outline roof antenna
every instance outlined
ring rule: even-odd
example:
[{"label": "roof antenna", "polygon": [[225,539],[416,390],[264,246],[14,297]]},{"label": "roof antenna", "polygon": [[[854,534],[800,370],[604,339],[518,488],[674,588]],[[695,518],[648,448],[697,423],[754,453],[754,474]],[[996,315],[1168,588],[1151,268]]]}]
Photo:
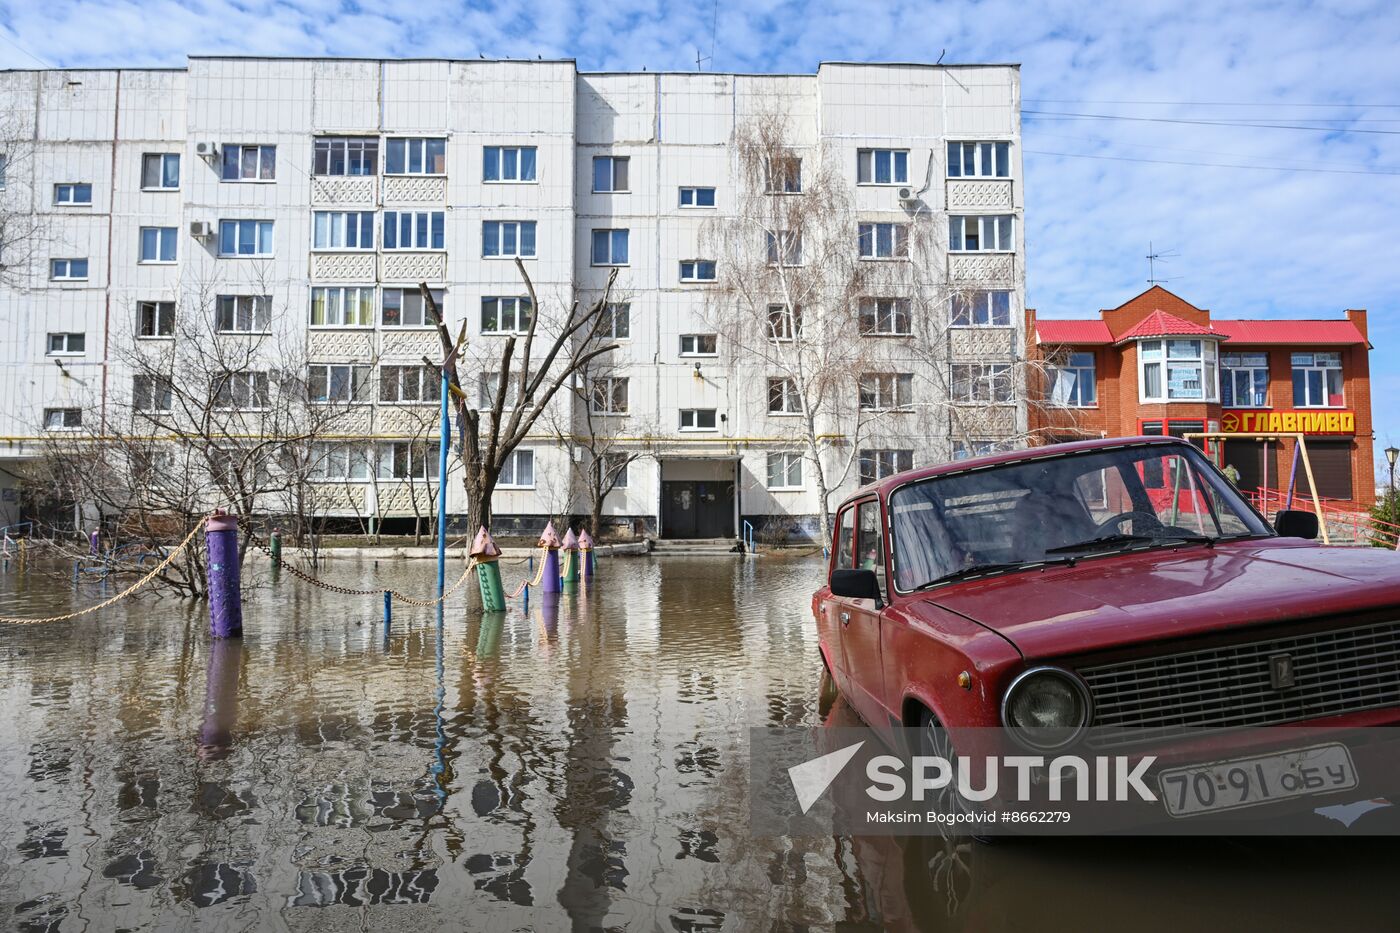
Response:
[{"label": "roof antenna", "polygon": [[1149,278],[1147,282],[1150,287],[1171,281],[1164,278],[1158,278],[1155,274],[1155,267],[1157,263],[1167,264],[1169,259],[1179,255],[1175,250],[1155,251],[1152,241],[1149,241],[1149,253],[1146,257],[1149,263]]},{"label": "roof antenna", "polygon": [[946,52],[946,47],[940,51],[940,55],[935,63],[935,66],[940,65]]}]

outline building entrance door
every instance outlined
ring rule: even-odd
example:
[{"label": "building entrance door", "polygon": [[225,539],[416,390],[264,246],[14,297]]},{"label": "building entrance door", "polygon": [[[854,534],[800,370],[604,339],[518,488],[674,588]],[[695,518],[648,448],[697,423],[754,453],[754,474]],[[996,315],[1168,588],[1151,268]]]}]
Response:
[{"label": "building entrance door", "polygon": [[662,482],[662,537],[668,539],[731,538],[735,536],[734,519],[734,483],[730,481],[715,481],[675,480]]}]

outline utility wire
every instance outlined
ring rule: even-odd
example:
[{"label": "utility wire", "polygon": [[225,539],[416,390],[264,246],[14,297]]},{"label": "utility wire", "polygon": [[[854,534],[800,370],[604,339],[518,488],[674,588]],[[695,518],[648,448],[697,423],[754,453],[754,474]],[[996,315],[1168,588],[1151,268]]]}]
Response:
[{"label": "utility wire", "polygon": [[1050,98],[1023,98],[1023,102],[1139,106],[1218,106],[1270,108],[1277,107],[1341,108],[1365,109],[1400,108],[1400,103],[1332,103],[1310,102],[1252,102],[1230,101],[1181,101],[1159,100],[1097,100]]},{"label": "utility wire", "polygon": [[7,36],[4,32],[0,32],[0,40],[2,40],[7,44],[19,51],[44,67],[51,69],[54,67]]},{"label": "utility wire", "polygon": [[1203,125],[1254,128],[1264,128],[1339,133],[1349,133],[1383,135],[1400,135],[1400,130],[1310,126],[1295,124],[1170,118],[1082,113],[1030,110],[1023,110],[1022,113],[1026,115],[1068,119],[1092,119],[1189,125]]},{"label": "utility wire", "polygon": [[1074,158],[1170,165],[1233,168],[1268,171],[1366,175],[1400,176],[1400,171],[1386,170],[1303,168],[1249,164],[1198,162],[1179,160],[1163,160],[1132,157],[1060,152],[1042,150],[1024,149],[1024,153],[1031,154]]},{"label": "utility wire", "polygon": [[1091,137],[1043,132],[1036,130],[1034,134],[1034,139],[1053,139],[1089,143],[1101,147],[1119,147],[1147,149],[1157,152],[1171,152],[1227,158],[1232,158],[1271,162],[1290,163],[1286,167],[1295,167],[1339,168],[1346,164],[1333,161],[1308,160],[1255,153],[1175,147],[1144,143],[1133,143],[1099,137]]}]

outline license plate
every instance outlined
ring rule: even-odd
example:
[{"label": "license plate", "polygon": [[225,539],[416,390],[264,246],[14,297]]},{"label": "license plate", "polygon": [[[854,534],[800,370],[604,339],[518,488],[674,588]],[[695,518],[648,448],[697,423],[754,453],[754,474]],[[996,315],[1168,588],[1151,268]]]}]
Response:
[{"label": "license plate", "polygon": [[1185,817],[1250,807],[1302,796],[1331,793],[1357,787],[1357,774],[1348,749],[1342,744],[1326,744],[1280,753],[1166,770],[1159,774],[1159,788],[1167,812],[1174,817]]}]

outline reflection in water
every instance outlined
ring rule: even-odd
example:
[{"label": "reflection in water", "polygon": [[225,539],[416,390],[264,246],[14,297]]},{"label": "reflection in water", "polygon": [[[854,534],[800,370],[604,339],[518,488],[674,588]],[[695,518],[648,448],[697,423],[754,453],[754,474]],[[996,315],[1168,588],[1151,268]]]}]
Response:
[{"label": "reflection in water", "polygon": [[[807,604],[819,564],[770,556],[759,559],[605,559],[589,585],[483,615],[463,589],[441,615],[399,607],[386,638],[377,601],[350,599],[299,584],[291,575],[249,587],[244,641],[209,641],[203,609],[164,600],[118,607],[82,627],[0,630],[0,928],[31,930],[127,929],[382,928],[501,930],[978,930],[1146,928],[1393,927],[1395,852],[1363,853],[1341,841],[1231,843],[1211,840],[1014,841],[987,847],[963,840],[868,838],[755,838],[748,833],[747,730],[752,725],[815,725],[819,663]],[[332,562],[324,573],[345,583],[422,592],[431,564]],[[0,605],[22,614],[28,601],[54,610],[66,593],[13,588],[13,576],[0,576]],[[838,701],[826,721],[853,725],[850,709]]]}]

